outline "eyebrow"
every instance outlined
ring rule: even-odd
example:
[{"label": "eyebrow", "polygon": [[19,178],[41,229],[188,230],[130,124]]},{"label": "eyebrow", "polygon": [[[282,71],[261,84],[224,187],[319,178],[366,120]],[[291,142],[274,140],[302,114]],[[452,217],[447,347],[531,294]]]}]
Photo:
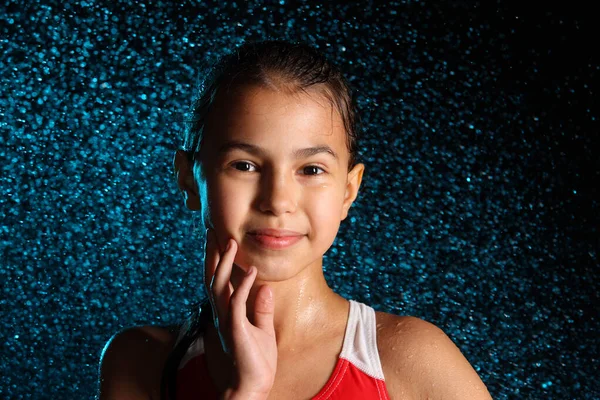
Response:
[{"label": "eyebrow", "polygon": [[[218,153],[223,154],[236,149],[244,151],[257,156],[264,156],[265,152],[261,147],[248,143],[237,141],[229,141],[220,146]],[[297,159],[307,158],[317,154],[323,153],[331,155],[334,159],[338,160],[339,158],[337,154],[327,145],[322,145],[320,146],[298,149],[293,152],[293,156]]]}]

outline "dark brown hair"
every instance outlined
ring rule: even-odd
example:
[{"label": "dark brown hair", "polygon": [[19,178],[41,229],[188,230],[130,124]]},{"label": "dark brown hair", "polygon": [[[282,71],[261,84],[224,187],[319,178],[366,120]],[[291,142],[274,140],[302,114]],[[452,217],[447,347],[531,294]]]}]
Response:
[{"label": "dark brown hair", "polygon": [[[314,48],[306,44],[281,41],[264,41],[244,44],[230,54],[223,56],[213,67],[202,84],[198,99],[192,104],[191,117],[184,133],[182,147],[191,163],[200,162],[200,153],[207,116],[218,94],[234,86],[251,84],[289,92],[304,91],[310,88],[316,89],[329,100],[342,118],[347,135],[347,145],[350,155],[348,171],[357,163],[357,142],[358,132],[354,98],[347,82],[338,69]],[[188,319],[181,325],[180,330],[183,335],[170,354],[164,367],[161,385],[161,399],[165,400],[168,389],[170,400],[176,400],[175,395],[177,369],[182,358],[193,341],[204,331],[207,324],[213,322],[210,304],[205,300],[194,305]]]}]

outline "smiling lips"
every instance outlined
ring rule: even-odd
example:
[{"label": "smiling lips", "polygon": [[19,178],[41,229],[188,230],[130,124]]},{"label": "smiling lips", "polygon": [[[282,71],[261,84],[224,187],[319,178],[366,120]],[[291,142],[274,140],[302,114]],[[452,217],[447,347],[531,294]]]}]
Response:
[{"label": "smiling lips", "polygon": [[272,229],[258,229],[249,232],[249,236],[262,247],[275,250],[286,248],[300,241],[304,235],[298,232],[288,230]]}]

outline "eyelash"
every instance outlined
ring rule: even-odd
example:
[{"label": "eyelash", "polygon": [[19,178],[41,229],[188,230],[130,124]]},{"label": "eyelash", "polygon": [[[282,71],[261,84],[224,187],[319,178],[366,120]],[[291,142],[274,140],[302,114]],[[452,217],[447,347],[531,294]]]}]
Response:
[{"label": "eyelash", "polygon": [[[312,168],[316,168],[324,172],[316,174],[308,174],[308,176],[318,176],[323,174],[327,172],[322,168],[316,165],[308,165],[303,168],[303,169]],[[243,164],[251,165],[255,167],[256,168],[252,163],[245,161],[238,161],[231,164],[237,171],[242,172],[254,172],[252,171],[243,171],[236,168],[235,167],[236,165]]]}]

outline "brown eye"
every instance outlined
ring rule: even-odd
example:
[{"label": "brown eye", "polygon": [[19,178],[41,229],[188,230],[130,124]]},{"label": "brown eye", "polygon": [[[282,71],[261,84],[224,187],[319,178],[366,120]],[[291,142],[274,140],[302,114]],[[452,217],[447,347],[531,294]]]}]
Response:
[{"label": "brown eye", "polygon": [[317,171],[323,171],[323,173],[325,172],[323,169],[317,166],[308,166],[303,168],[303,170],[306,175],[318,175],[322,174]]},{"label": "brown eye", "polygon": [[236,170],[244,172],[254,172],[250,170],[253,168],[256,168],[251,163],[242,161],[243,162],[236,162],[231,165],[236,169]]}]

